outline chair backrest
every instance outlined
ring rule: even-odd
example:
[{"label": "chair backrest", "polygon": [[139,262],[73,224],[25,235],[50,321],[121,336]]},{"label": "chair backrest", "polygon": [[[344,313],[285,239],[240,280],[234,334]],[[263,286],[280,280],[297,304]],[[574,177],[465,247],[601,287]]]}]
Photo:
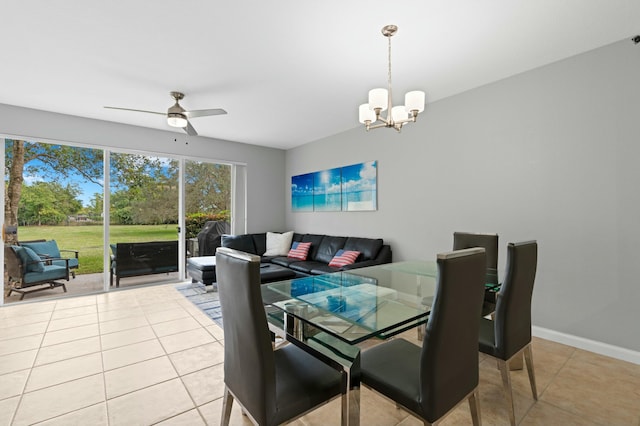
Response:
[{"label": "chair backrest", "polygon": [[531,301],[537,266],[537,241],[532,241],[517,243],[509,243],[507,249],[507,262],[505,276],[497,298],[494,323],[494,327],[497,351],[501,358],[508,359],[531,341]]},{"label": "chair backrest", "polygon": [[433,422],[445,414],[477,387],[479,379],[478,344],[479,332],[479,321],[483,301],[485,278],[485,248],[472,248],[437,255],[438,275],[436,292],[423,340],[421,358],[421,391],[423,408],[429,422]]},{"label": "chair backrest", "polygon": [[486,266],[487,272],[486,283],[498,284],[498,276],[497,272],[498,264],[498,235],[496,234],[473,233],[461,232],[454,232],[453,246],[453,250],[458,250],[476,247],[483,247],[486,251]]},{"label": "chair backrest", "polygon": [[267,424],[275,411],[275,363],[267,321],[260,290],[260,257],[228,248],[221,247],[216,250],[216,271],[218,289],[222,312],[224,335],[224,379],[226,386],[259,424]]}]

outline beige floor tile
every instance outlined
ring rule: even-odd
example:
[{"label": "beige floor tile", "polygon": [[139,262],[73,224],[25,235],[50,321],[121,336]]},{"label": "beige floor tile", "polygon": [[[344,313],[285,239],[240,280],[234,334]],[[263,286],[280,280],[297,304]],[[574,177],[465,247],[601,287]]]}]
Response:
[{"label": "beige floor tile", "polygon": [[20,396],[16,396],[16,397],[4,399],[5,400],[0,400],[0,425],[10,425],[19,402],[20,402]]},{"label": "beige floor tile", "polygon": [[100,336],[103,350],[113,349],[114,348],[157,338],[149,325],[137,328],[103,335]]},{"label": "beige floor tile", "polygon": [[213,336],[218,340],[222,340],[224,339],[224,335],[223,330],[220,326],[214,323],[214,324],[207,326],[205,326],[205,329]]},{"label": "beige floor tile", "polygon": [[32,335],[43,334],[46,330],[49,322],[37,322],[39,323],[29,324],[7,328],[0,330],[0,341],[19,338],[28,336]]},{"label": "beige floor tile", "polygon": [[96,295],[86,295],[88,296],[72,297],[60,299],[56,302],[55,310],[61,310],[92,305],[96,305]]},{"label": "beige floor tile", "polygon": [[224,392],[224,369],[222,364],[221,364],[181,377],[195,403],[199,406],[223,396]]},{"label": "beige floor tile", "polygon": [[127,307],[117,309],[102,311],[99,310],[98,315],[100,322],[117,320],[127,318],[139,316],[144,316],[144,312],[141,308],[137,306]]},{"label": "beige floor tile", "polygon": [[41,301],[39,302],[28,302],[22,303],[15,305],[11,305],[0,308],[0,318],[6,318],[18,316],[29,315],[37,313],[48,312],[53,312],[55,308],[56,302],[54,301],[45,302]]},{"label": "beige floor tile", "polygon": [[89,324],[91,325],[86,325],[57,331],[47,332],[43,339],[42,346],[49,346],[95,336],[99,334],[98,324]]},{"label": "beige floor tile", "polygon": [[[395,425],[410,415],[405,411],[396,408],[395,404],[385,398],[363,386],[361,390],[360,414],[361,424],[372,424],[375,422],[381,422],[381,424],[391,424]],[[340,404],[339,400],[331,404]],[[313,415],[313,413],[309,413],[306,417]]]},{"label": "beige floor tile", "polygon": [[177,307],[173,309],[169,309],[165,311],[160,311],[146,314],[149,323],[154,324],[160,323],[177,319],[184,318],[191,318],[190,314],[182,308],[177,305]]},{"label": "beige floor tile", "polygon": [[106,401],[98,404],[94,405],[74,411],[68,414],[63,415],[41,423],[37,423],[37,426],[107,426],[108,424],[107,410]]},{"label": "beige floor tile", "polygon": [[105,372],[105,379],[107,398],[109,399],[153,385],[175,378],[178,376],[168,357],[163,356]]},{"label": "beige floor tile", "polygon": [[0,375],[18,371],[31,368],[33,365],[37,352],[35,349],[6,355],[0,357]]},{"label": "beige floor tile", "polygon": [[103,374],[91,376],[24,394],[16,413],[13,426],[18,426],[31,424],[46,420],[84,408],[105,401]]},{"label": "beige floor tile", "polygon": [[0,375],[0,400],[16,396],[22,394],[25,384],[31,370],[27,369],[19,371],[2,375]]},{"label": "beige floor tile", "polygon": [[138,301],[145,314],[149,314],[168,311],[176,309],[182,309],[181,305],[176,301],[170,300],[165,296],[157,297],[153,297],[145,296],[144,301]]},{"label": "beige floor tile", "polygon": [[[221,425],[222,397],[211,402],[198,407],[198,409],[205,420],[208,426],[217,426]],[[232,406],[232,411],[230,421],[230,426],[253,426],[253,424],[248,417],[243,415],[240,406],[234,402]],[[366,426],[362,422],[361,426]],[[325,426],[329,425],[321,425]]]},{"label": "beige floor tile", "polygon": [[100,353],[96,353],[39,366],[32,369],[25,391],[29,392],[81,378],[97,374],[102,372],[102,359]]},{"label": "beige floor tile", "polygon": [[196,319],[201,325],[205,327],[210,326],[216,324],[209,316],[201,312],[200,313],[199,315],[194,315],[194,319]]},{"label": "beige floor tile", "polygon": [[37,366],[50,363],[98,352],[100,351],[100,340],[98,336],[96,336],[83,339],[77,340],[41,348],[38,353],[36,358],[35,365]]},{"label": "beige floor tile", "polygon": [[165,355],[164,350],[157,339],[153,339],[104,351],[103,352],[103,362],[104,370],[107,371],[117,368]]},{"label": "beige floor tile", "polygon": [[165,426],[205,426],[206,424],[196,408],[185,413],[184,413],[171,418],[162,422],[158,423],[158,425]]},{"label": "beige floor tile", "polygon": [[583,416],[576,415],[547,403],[543,401],[539,401],[531,408],[523,420],[520,424],[522,426],[544,426],[551,425],[574,426],[596,426],[597,424],[590,421]]},{"label": "beige floor tile", "polygon": [[100,330],[101,334],[107,334],[115,332],[127,330],[140,327],[150,325],[144,315],[138,316],[130,317],[109,321],[100,322]]},{"label": "beige floor tile", "polygon": [[68,318],[76,316],[86,315],[88,314],[97,313],[97,309],[96,305],[88,305],[72,308],[55,310],[51,318],[53,320]]},{"label": "beige floor tile", "polygon": [[47,331],[48,332],[66,329],[80,326],[93,324],[97,324],[98,320],[97,312],[88,314],[53,320],[50,321]]},{"label": "beige floor tile", "polygon": [[0,356],[1,356],[24,351],[31,349],[37,349],[40,345],[44,336],[44,332],[43,334],[39,334],[0,341]]},{"label": "beige floor tile", "polygon": [[174,379],[131,393],[107,401],[110,426],[147,425],[162,421],[195,408],[189,395],[179,379]]},{"label": "beige floor tile", "polygon": [[606,361],[606,365],[612,362],[615,366],[604,366],[593,360],[599,360],[599,356],[580,354],[571,358],[542,395],[541,400],[573,413],[603,424],[637,424],[640,417],[640,381],[634,374],[629,372],[635,370],[630,363]]},{"label": "beige floor tile", "polygon": [[171,360],[181,376],[190,373],[225,362],[224,361],[224,347],[217,342],[216,342],[174,353],[170,355]]},{"label": "beige floor tile", "polygon": [[37,313],[28,315],[18,315],[11,317],[6,318],[0,321],[0,335],[3,329],[8,328],[21,327],[27,324],[32,324],[44,322],[49,322],[52,316],[51,312],[45,312],[41,313]]},{"label": "beige floor tile", "polygon": [[196,320],[189,316],[182,318],[173,320],[154,324],[152,326],[157,336],[160,337],[200,328],[202,327]]},{"label": "beige floor tile", "polygon": [[131,300],[124,303],[120,302],[112,302],[100,304],[97,305],[98,311],[100,317],[100,321],[103,321],[103,316],[109,319],[114,319],[125,318],[130,315],[127,313],[129,312],[134,315],[144,315],[144,311],[142,309],[135,300]]},{"label": "beige floor tile", "polygon": [[167,353],[171,353],[176,352],[201,345],[215,342],[216,340],[204,329],[200,328],[182,333],[161,337],[160,340]]}]

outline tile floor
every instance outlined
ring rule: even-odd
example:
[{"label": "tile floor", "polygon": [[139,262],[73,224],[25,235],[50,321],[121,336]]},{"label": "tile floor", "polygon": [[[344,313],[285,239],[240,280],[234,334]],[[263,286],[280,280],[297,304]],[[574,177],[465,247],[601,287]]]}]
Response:
[{"label": "tile floor", "polygon": [[[219,425],[223,390],[223,332],[215,323],[177,292],[174,285],[162,285],[119,292],[0,307],[0,425]],[[535,339],[533,350],[540,401],[533,401],[525,371],[513,371],[517,421],[523,425],[640,425],[640,366],[620,361],[541,339]],[[483,425],[507,425],[508,419],[499,373],[493,360],[480,355],[481,379],[480,390]],[[380,396],[363,388],[361,395],[361,425],[420,425],[419,421]],[[295,421],[295,425],[339,425],[339,399]],[[471,424],[468,407],[465,403],[445,418],[444,425]],[[231,424],[241,425],[250,424],[235,404]],[[413,332],[405,335],[409,339],[416,337]]]}]

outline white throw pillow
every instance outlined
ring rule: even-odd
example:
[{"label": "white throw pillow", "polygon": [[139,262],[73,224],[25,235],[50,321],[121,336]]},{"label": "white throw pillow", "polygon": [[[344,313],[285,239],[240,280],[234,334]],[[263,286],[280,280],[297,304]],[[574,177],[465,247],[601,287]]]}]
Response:
[{"label": "white throw pillow", "polygon": [[267,232],[266,237],[266,250],[263,256],[286,256],[288,253],[291,247],[293,235],[293,231],[280,234],[280,233]]}]

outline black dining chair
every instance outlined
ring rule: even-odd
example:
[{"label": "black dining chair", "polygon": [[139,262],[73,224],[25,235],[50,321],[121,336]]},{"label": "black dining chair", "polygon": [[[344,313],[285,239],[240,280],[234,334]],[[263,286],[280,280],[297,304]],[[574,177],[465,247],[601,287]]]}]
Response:
[{"label": "black dining chair", "polygon": [[421,419],[427,425],[438,421],[466,399],[468,399],[474,425],[481,424],[478,390],[479,372],[477,341],[479,330],[478,318],[481,310],[484,291],[485,271],[485,251],[482,247],[439,254],[437,258],[438,272],[436,293],[421,347],[400,338],[373,347],[361,353],[361,383],[394,401]]},{"label": "black dining chair", "polygon": [[225,387],[221,422],[224,426],[229,424],[233,400],[237,400],[245,413],[257,425],[277,425],[293,420],[340,395],[346,382],[341,373],[294,345],[286,345],[273,350],[260,288],[260,257],[227,248],[217,248],[216,255],[217,282],[222,313],[225,342],[224,347],[224,379]]},{"label": "black dining chair", "polygon": [[481,352],[496,358],[502,377],[504,389],[510,410],[510,421],[512,425],[516,425],[509,365],[510,360],[524,353],[533,397],[537,401],[537,395],[531,346],[531,301],[537,266],[537,241],[532,241],[518,243],[509,243],[507,249],[507,262],[505,278],[497,295],[495,314],[493,321],[482,317],[480,324],[479,348]]},{"label": "black dining chair", "polygon": [[[453,239],[453,250],[457,250],[475,247],[483,247],[486,251],[486,283],[498,285],[498,235],[491,233],[482,233],[454,232]],[[493,312],[495,308],[495,290],[491,289],[486,289],[484,299],[483,307],[481,316],[485,316]]]}]

